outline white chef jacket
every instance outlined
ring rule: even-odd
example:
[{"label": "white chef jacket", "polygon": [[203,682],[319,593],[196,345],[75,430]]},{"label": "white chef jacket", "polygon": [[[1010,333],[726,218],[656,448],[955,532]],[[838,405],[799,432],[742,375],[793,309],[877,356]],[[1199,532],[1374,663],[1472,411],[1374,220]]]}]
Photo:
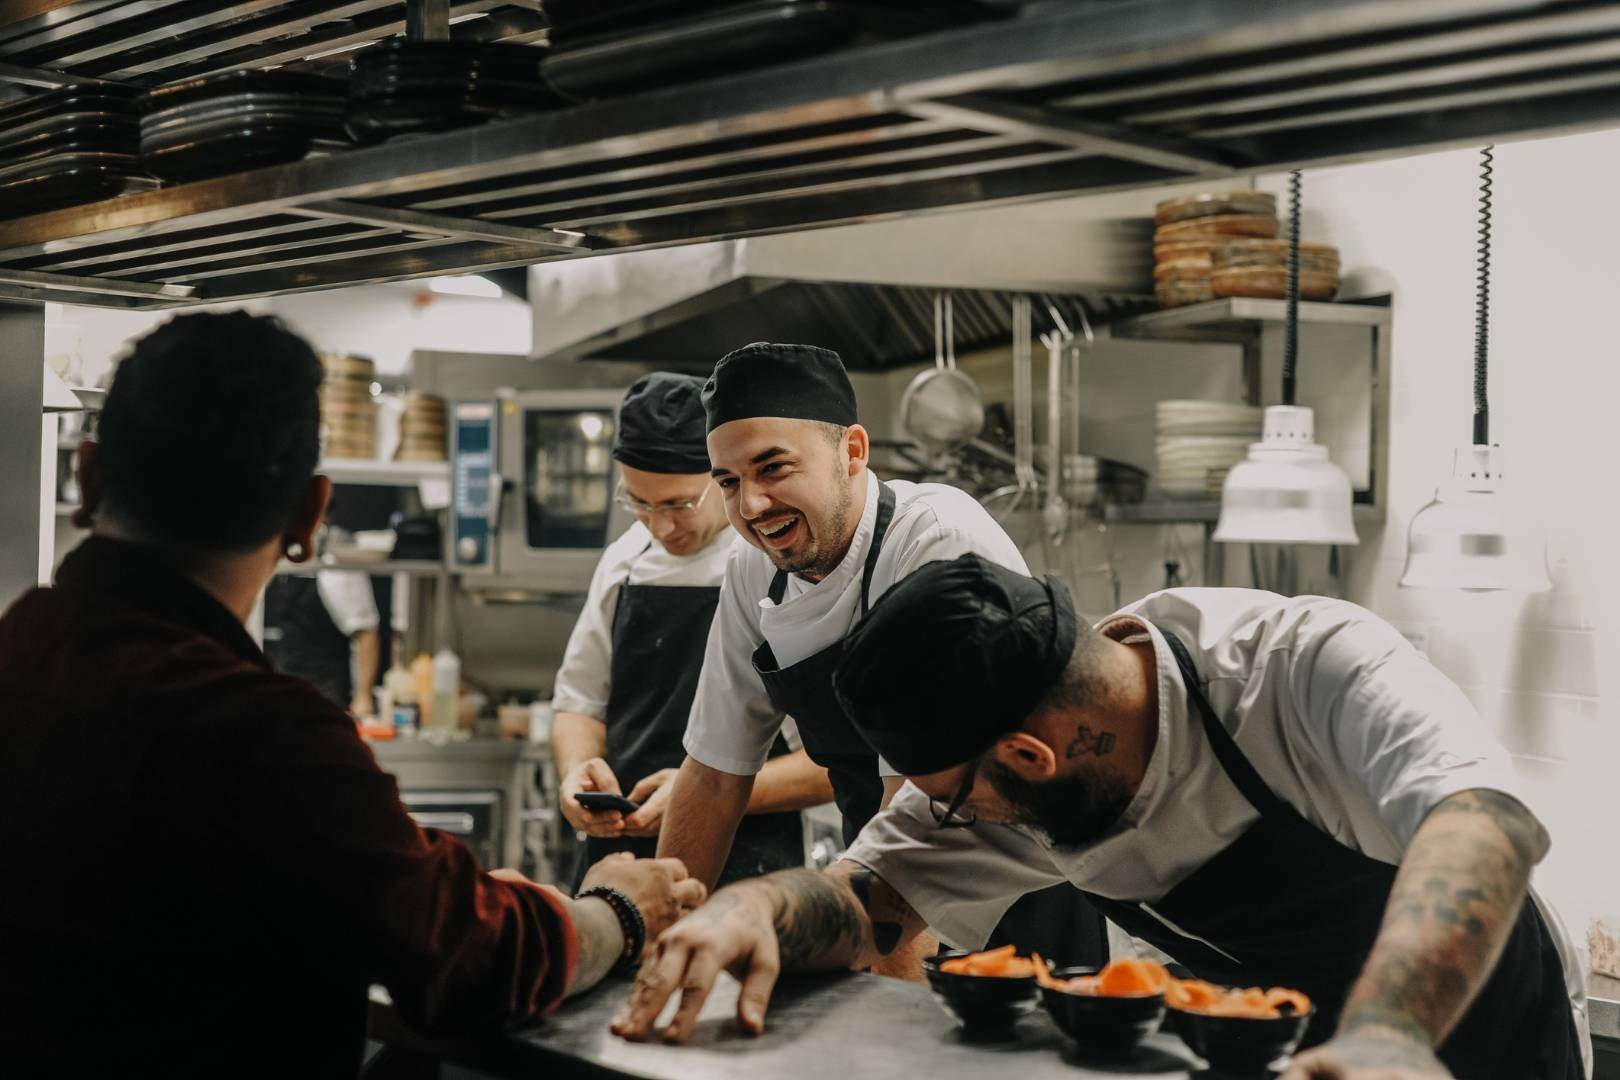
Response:
[{"label": "white chef jacket", "polygon": [[[1449,795],[1476,788],[1501,791],[1534,808],[1506,753],[1488,734],[1469,700],[1386,622],[1352,603],[1317,597],[1290,598],[1247,589],[1172,589],[1151,595],[1102,622],[1098,629],[1121,641],[1152,641],[1157,662],[1158,738],[1141,787],[1114,832],[1082,851],[1056,851],[1031,828],[983,823],[968,829],[938,829],[924,794],[911,783],[866,827],[846,854],[893,885],[941,938],[961,947],[980,947],[1016,897],[1066,880],[1082,889],[1112,899],[1154,903],[1236,839],[1260,816],[1229,781],[1213,752],[1160,627],[1172,631],[1188,647],[1212,707],[1271,791],[1338,842],[1377,860],[1396,865],[1427,812]],[[1553,909],[1531,890],[1561,956],[1589,1073],[1591,1064],[1583,980],[1569,935]]]},{"label": "white chef jacket", "polygon": [[636,522],[606,548],[594,571],[584,606],[570,636],[561,666],[556,674],[552,708],[604,720],[611,688],[612,630],[620,587],[626,583],[638,585],[714,587],[721,584],[731,548],[742,540],[728,527],[717,534],[703,549],[688,556],[672,555],[641,522]]},{"label": "white chef jacket", "polygon": [[[866,504],[849,549],[839,565],[818,584],[790,574],[782,604],[772,604],[767,595],[776,570],[766,554],[739,538],[727,563],[719,607],[707,642],[705,660],[685,740],[687,754],[711,768],[737,775],[757,774],[784,717],[771,705],[751,659],[761,642],[768,641],[780,667],[790,667],[843,639],[859,619],[864,567],[874,531],[879,498],[878,480],[869,471]],[[874,602],[895,583],[924,564],[972,553],[1024,574],[1028,569],[1020,552],[994,519],[966,492],[947,485],[890,481],[897,503],[875,566],[868,599]]]},{"label": "white chef jacket", "polygon": [[[378,629],[380,620],[369,572],[357,570],[321,570],[316,573],[317,591],[330,618],[345,636],[352,637],[361,631]],[[391,630],[402,633],[408,629],[409,575],[402,572],[391,573]]]}]

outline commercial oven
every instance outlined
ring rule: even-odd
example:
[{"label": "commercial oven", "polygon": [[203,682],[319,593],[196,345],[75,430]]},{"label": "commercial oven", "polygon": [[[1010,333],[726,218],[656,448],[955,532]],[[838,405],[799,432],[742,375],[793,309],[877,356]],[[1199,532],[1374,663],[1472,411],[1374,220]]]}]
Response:
[{"label": "commercial oven", "polygon": [[622,390],[500,392],[491,400],[456,402],[452,408],[451,445],[453,475],[449,559],[469,590],[557,593],[584,592],[604,546],[631,524],[632,516],[615,501],[619,473],[611,454]]}]

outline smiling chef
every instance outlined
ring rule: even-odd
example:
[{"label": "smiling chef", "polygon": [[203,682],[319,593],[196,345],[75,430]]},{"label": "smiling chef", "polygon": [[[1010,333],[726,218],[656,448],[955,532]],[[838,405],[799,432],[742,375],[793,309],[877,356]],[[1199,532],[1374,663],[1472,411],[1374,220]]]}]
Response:
[{"label": "smiling chef", "polygon": [[[1551,841],[1525,801],[1507,756],[1484,732],[1465,696],[1383,620],[1347,602],[1239,589],[1172,589],[1149,596],[1091,628],[1077,618],[1068,591],[971,554],[919,568],[886,595],[851,635],[834,683],[854,727],[910,781],[827,872],[786,871],[721,891],[653,945],[615,1030],[643,1038],[673,991],[682,992],[670,1039],[685,1039],[717,971],[732,970],[744,981],[738,1012],[746,1030],[759,1031],[776,971],[869,967],[927,925],[952,944],[977,948],[1012,898],[1058,881],[1073,882],[1113,921],[1213,983],[1303,989],[1317,1005],[1306,1043],[1284,1080],[1402,1080],[1453,1075],[1470,1080],[1581,1080],[1591,1069],[1580,972],[1563,926],[1528,886]],[[927,664],[930,678],[904,678]]]}]

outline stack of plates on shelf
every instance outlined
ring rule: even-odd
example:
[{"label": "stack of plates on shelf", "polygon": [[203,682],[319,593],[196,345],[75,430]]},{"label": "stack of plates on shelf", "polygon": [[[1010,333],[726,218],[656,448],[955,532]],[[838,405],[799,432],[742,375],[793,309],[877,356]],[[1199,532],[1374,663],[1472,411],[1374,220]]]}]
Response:
[{"label": "stack of plates on shelf", "polygon": [[358,141],[375,142],[400,134],[443,130],[477,124],[495,117],[549,110],[565,103],[547,87],[540,76],[540,62],[545,50],[527,45],[418,41],[394,38],[366,49],[355,56],[346,115],[347,128]]},{"label": "stack of plates on shelf", "polygon": [[76,86],[23,99],[0,108],[0,217],[14,217],[110,197],[144,184],[139,155],[139,134],[136,92],[119,87]]},{"label": "stack of plates on shelf", "polygon": [[446,404],[442,398],[421,394],[412,394],[407,397],[401,423],[401,440],[394,459],[403,462],[431,462],[447,460],[447,437]]},{"label": "stack of plates on shelf", "polygon": [[1181,401],[1159,401],[1157,408],[1157,482],[1165,497],[1180,499],[1201,499],[1217,495],[1228,471],[1247,456],[1249,445],[1260,440],[1263,424],[1262,408],[1216,401]]},{"label": "stack of plates on shelf", "polygon": [[[1217,245],[1213,255],[1212,288],[1215,296],[1234,297],[1285,298],[1287,286],[1287,268],[1290,244],[1285,240],[1239,239]],[[1339,286],[1340,255],[1337,248],[1330,245],[1300,243],[1300,297],[1310,301],[1330,301],[1336,296]]]},{"label": "stack of plates on shelf", "polygon": [[346,87],[342,81],[312,74],[281,71],[236,71],[175,84],[148,91],[143,100],[140,134],[141,157],[148,171],[166,180],[185,181],[302,159],[317,144],[340,145],[348,143],[341,124]]},{"label": "stack of plates on shelf", "polygon": [[1134,504],[1143,502],[1148,476],[1145,471],[1127,463],[1089,455],[1069,454],[1064,457],[1064,497],[1071,506],[1081,508],[1110,504]]},{"label": "stack of plates on shelf", "polygon": [[356,356],[322,355],[325,377],[321,389],[321,399],[325,457],[366,460],[375,457],[377,441],[376,421],[377,409],[370,393],[375,374],[374,364],[370,359]]},{"label": "stack of plates on shelf", "polygon": [[1155,215],[1155,288],[1161,307],[1173,307],[1212,300],[1216,294],[1212,286],[1215,251],[1234,237],[1274,238],[1278,232],[1275,197],[1265,192],[1237,191],[1186,196],[1158,203]]},{"label": "stack of plates on shelf", "polygon": [[547,0],[553,50],[544,67],[547,82],[557,91],[579,99],[657,89],[676,83],[779,64],[870,40],[892,39],[966,24],[1006,12],[1006,5],[973,0],[611,0]]}]

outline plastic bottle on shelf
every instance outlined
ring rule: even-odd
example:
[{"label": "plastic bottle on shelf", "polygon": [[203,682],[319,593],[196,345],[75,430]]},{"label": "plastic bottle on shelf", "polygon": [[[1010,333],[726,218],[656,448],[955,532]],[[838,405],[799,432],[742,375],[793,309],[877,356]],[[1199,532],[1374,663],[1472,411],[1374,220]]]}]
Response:
[{"label": "plastic bottle on shelf", "polygon": [[395,655],[393,664],[384,675],[384,684],[381,696],[391,702],[390,722],[394,725],[397,737],[413,737],[419,728],[419,705],[414,682],[410,673]]},{"label": "plastic bottle on shelf", "polygon": [[434,726],[434,664],[431,656],[424,651],[414,659],[410,667],[410,675],[419,715],[419,729],[425,732]]},{"label": "plastic bottle on shelf", "polygon": [[458,717],[458,700],[460,685],[460,661],[458,656],[448,648],[442,648],[432,659],[433,694],[431,712],[433,727],[450,733],[456,729]]}]

